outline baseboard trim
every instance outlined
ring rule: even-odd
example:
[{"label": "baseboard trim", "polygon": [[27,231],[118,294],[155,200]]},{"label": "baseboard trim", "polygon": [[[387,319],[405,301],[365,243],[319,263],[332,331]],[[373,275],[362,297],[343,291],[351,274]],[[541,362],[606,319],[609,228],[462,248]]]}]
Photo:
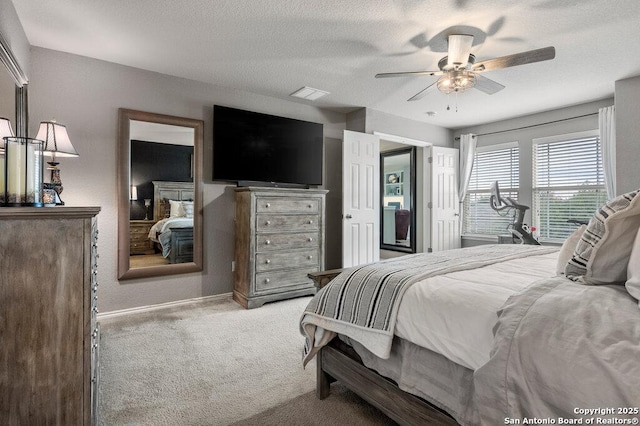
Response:
[{"label": "baseboard trim", "polygon": [[169,302],[154,305],[150,305],[107,312],[97,314],[97,320],[111,318],[147,312],[190,304],[196,302],[204,302],[232,300],[232,293],[230,292],[216,295],[200,297]]}]

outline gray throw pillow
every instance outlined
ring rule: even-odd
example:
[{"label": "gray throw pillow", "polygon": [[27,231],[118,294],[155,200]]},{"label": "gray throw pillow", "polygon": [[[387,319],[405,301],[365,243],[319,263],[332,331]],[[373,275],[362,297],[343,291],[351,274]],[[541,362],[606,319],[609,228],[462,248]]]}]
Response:
[{"label": "gray throw pillow", "polygon": [[599,209],[589,223],[565,268],[565,275],[572,280],[586,284],[624,284],[627,279],[627,268],[635,237],[640,227],[640,189],[620,196],[608,202]]}]

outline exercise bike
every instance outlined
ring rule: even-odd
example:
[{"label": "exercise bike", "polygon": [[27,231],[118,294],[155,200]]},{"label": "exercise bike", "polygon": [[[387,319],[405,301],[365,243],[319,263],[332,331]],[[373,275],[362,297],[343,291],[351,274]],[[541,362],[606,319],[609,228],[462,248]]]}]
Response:
[{"label": "exercise bike", "polygon": [[501,197],[498,182],[496,181],[492,184],[491,189],[490,204],[493,210],[497,211],[502,216],[515,211],[513,223],[509,224],[508,229],[514,237],[518,239],[521,244],[532,245],[541,245],[533,236],[528,225],[523,223],[525,213],[530,207],[516,203],[513,199],[508,197],[504,198]]}]

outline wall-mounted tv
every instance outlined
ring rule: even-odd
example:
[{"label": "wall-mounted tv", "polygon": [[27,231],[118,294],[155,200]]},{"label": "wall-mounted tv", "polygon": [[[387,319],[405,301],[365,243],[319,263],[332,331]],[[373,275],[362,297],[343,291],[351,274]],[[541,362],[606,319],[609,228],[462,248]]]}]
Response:
[{"label": "wall-mounted tv", "polygon": [[281,117],[215,105],[213,121],[213,181],[235,182],[241,185],[246,184],[261,183],[275,185],[281,184],[301,186],[321,185],[323,165],[323,128],[322,124]]}]

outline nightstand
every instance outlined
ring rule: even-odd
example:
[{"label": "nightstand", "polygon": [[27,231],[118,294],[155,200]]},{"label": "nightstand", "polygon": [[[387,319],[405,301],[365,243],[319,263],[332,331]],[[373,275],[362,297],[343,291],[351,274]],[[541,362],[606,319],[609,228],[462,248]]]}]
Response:
[{"label": "nightstand", "polygon": [[343,268],[341,269],[336,269],[316,272],[310,273],[306,275],[313,281],[315,288],[316,286],[319,290],[325,286],[338,275],[347,269]]},{"label": "nightstand", "polygon": [[153,254],[155,253],[153,243],[148,237],[149,232],[154,223],[153,221],[145,220],[130,220],[130,255]]}]

